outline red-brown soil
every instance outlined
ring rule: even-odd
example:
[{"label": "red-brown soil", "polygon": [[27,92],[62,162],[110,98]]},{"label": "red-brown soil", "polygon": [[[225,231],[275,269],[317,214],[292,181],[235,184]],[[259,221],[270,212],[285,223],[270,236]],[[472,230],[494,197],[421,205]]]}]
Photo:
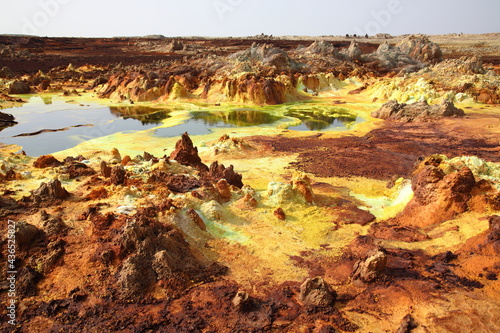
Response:
[{"label": "red-brown soil", "polygon": [[319,136],[300,138],[270,137],[254,137],[250,139],[260,144],[265,144],[273,148],[276,152],[293,153],[299,153],[298,161],[290,163],[294,168],[323,177],[340,177],[359,176],[384,180],[388,180],[395,176],[408,177],[412,171],[419,159],[432,154],[443,154],[450,157],[466,155],[474,155],[491,162],[500,162],[500,147],[496,133],[488,131],[487,126],[499,126],[500,115],[491,115],[471,114],[464,118],[456,119],[443,119],[433,122],[414,122],[410,123],[386,122],[381,128],[376,129],[361,137],[351,136],[324,139]]}]

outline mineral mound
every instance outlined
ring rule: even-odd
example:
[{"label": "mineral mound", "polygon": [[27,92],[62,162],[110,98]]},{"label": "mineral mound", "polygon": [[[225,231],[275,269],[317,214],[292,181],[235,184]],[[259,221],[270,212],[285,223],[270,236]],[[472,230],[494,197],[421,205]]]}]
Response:
[{"label": "mineral mound", "polygon": [[372,117],[389,120],[394,120],[406,122],[417,121],[427,121],[430,119],[444,117],[461,117],[465,115],[464,111],[455,107],[452,101],[446,101],[439,105],[429,105],[425,100],[411,104],[399,103],[393,100],[386,103],[379,109],[371,113]]}]

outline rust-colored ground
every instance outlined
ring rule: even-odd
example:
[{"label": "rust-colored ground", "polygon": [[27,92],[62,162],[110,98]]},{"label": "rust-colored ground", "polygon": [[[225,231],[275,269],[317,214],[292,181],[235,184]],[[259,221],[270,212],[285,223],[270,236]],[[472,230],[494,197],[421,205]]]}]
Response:
[{"label": "rust-colored ground", "polygon": [[499,140],[500,122],[500,114],[491,113],[473,113],[464,118],[443,119],[433,122],[419,122],[411,123],[389,122],[361,137],[353,136],[347,136],[339,138],[325,138],[317,136],[302,138],[268,137],[251,137],[255,142],[268,145],[278,152],[299,153],[298,161],[292,163],[293,167],[320,177],[341,177],[358,176],[383,180],[388,180],[395,176],[408,177],[413,169],[418,159],[433,154],[444,154],[451,157],[464,155],[477,156],[490,162],[500,162],[500,144]]}]

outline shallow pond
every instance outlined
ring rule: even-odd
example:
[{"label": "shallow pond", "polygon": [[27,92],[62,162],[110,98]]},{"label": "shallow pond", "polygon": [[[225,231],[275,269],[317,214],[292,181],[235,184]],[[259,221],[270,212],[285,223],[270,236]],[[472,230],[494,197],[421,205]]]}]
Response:
[{"label": "shallow pond", "polygon": [[121,132],[132,132],[156,127],[162,124],[161,120],[169,116],[167,111],[141,107],[127,107],[123,108],[109,107],[93,103],[80,104],[68,103],[62,100],[50,100],[37,97],[31,97],[29,102],[20,107],[7,109],[2,111],[14,115],[18,124],[0,131],[0,143],[21,145],[26,153],[31,156],[37,156],[67,149],[87,140]]},{"label": "shallow pond", "polygon": [[298,104],[249,108],[203,106],[197,105],[177,105],[171,109],[140,106],[130,106],[110,107],[95,103],[85,103],[81,104],[59,97],[30,97],[28,102],[24,106],[2,110],[14,115],[18,124],[0,131],[0,143],[20,145],[29,156],[38,156],[68,149],[88,140],[119,133],[130,133],[148,130],[152,130],[153,137],[176,137],[187,131],[190,135],[202,135],[209,134],[213,128],[230,128],[235,129],[256,127],[256,131],[263,127],[286,129],[298,131],[337,131],[348,130],[351,126],[365,120],[346,109],[324,105]]}]

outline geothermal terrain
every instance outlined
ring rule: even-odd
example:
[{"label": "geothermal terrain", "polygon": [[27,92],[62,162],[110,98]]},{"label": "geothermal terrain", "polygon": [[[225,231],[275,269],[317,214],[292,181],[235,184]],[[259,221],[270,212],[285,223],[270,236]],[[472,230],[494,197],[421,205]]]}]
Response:
[{"label": "geothermal terrain", "polygon": [[1,330],[7,332],[329,332],[500,332],[500,34],[437,36],[320,37],[178,38],[153,37],[104,39],[0,36],[0,176],[1,258]]}]

